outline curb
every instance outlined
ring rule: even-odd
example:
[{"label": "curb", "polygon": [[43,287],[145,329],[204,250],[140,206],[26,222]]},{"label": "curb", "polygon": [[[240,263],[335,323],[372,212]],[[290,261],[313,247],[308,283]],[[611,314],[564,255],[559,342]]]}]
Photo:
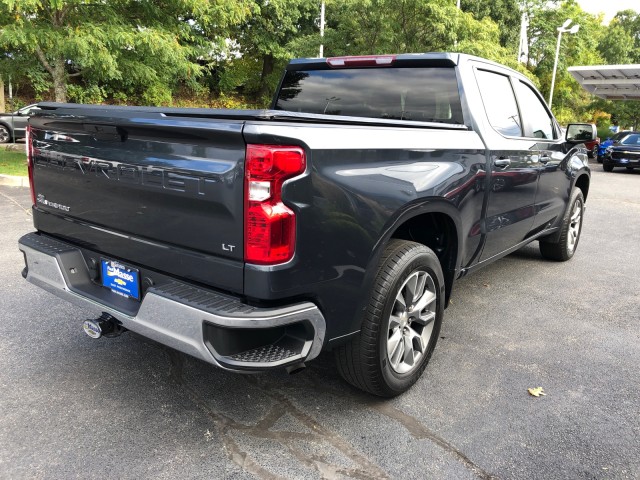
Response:
[{"label": "curb", "polygon": [[29,187],[29,180],[27,176],[15,176],[0,174],[0,185],[6,186],[19,187]]},{"label": "curb", "polygon": [[9,151],[26,152],[26,144],[22,143],[11,143],[9,144],[0,144],[0,149],[5,149],[3,150]]}]

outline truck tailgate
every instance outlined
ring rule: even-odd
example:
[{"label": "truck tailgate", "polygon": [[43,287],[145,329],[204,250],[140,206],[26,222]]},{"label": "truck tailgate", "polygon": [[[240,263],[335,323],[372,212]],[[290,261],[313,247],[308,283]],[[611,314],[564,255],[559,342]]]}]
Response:
[{"label": "truck tailgate", "polygon": [[169,273],[236,292],[242,292],[243,268],[243,177],[245,146],[242,134],[243,120],[196,117],[129,108],[99,110],[79,107],[44,110],[31,120],[33,153],[33,176],[36,201],[34,219],[37,230],[61,237],[119,260],[127,260]]}]

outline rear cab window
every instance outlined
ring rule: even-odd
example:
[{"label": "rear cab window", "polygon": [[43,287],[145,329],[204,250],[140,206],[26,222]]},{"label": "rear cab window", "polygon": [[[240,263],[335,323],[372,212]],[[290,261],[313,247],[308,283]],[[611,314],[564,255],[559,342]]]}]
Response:
[{"label": "rear cab window", "polygon": [[454,68],[442,67],[391,68],[361,69],[317,70],[287,71],[282,81],[275,109],[303,113],[336,115],[372,118],[458,124],[464,123],[456,73]]}]

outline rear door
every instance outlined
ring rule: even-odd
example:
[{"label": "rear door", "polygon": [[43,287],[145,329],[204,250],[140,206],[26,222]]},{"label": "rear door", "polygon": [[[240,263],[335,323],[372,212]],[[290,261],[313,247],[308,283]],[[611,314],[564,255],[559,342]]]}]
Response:
[{"label": "rear door", "polygon": [[490,172],[485,183],[485,189],[488,190],[486,212],[483,228],[486,238],[480,261],[488,259],[510,248],[526,239],[532,228],[535,213],[534,204],[538,179],[539,154],[536,145],[537,141],[525,137],[520,113],[516,100],[509,72],[500,70],[493,66],[486,70],[479,62],[474,71],[484,108],[485,142],[490,153]]}]

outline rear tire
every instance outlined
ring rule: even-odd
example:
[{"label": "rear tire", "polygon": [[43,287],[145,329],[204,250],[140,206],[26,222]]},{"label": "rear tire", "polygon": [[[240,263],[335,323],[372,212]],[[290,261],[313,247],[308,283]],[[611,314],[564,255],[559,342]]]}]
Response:
[{"label": "rear tire", "polygon": [[614,165],[604,164],[603,165],[603,170],[606,172],[612,172],[614,167],[612,166]]},{"label": "rear tire", "polygon": [[569,206],[562,223],[560,236],[557,242],[549,242],[542,239],[539,242],[539,246],[542,256],[548,259],[558,261],[566,261],[572,258],[577,248],[580,237],[584,215],[584,198],[582,192],[579,188],[574,187],[570,197]]},{"label": "rear tire", "polygon": [[336,366],[344,379],[356,387],[372,394],[385,397],[393,397],[406,391],[418,380],[428,363],[437,341],[444,311],[444,280],[440,263],[434,252],[422,244],[400,240],[391,240],[383,253],[362,324],[361,331],[347,343],[335,349]]}]

